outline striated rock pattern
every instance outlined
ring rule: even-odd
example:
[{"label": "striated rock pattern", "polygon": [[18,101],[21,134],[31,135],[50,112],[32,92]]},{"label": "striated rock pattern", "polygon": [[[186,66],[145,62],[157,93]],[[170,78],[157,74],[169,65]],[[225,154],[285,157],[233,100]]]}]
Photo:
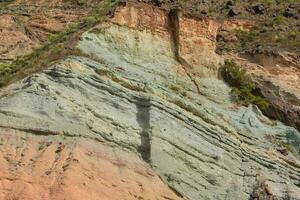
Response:
[{"label": "striated rock pattern", "polygon": [[[0,130],[4,143],[1,154],[8,156],[1,161],[6,177],[1,179],[0,189],[4,198],[15,198],[14,194],[25,195],[29,199],[83,199],[186,199],[190,200],[209,199],[213,200],[222,199],[300,199],[300,137],[298,130],[267,118],[254,106],[245,107],[234,104],[230,98],[230,88],[217,77],[218,65],[224,59],[215,55],[213,46],[217,25],[209,21],[198,22],[178,16],[178,22],[172,22],[169,14],[150,6],[129,6],[117,8],[114,18],[83,34],[78,44],[82,56],[72,56],[56,63],[52,67],[0,90]],[[184,23],[187,27],[176,31],[176,25]],[[165,186],[161,181],[157,175],[161,176]]]}]

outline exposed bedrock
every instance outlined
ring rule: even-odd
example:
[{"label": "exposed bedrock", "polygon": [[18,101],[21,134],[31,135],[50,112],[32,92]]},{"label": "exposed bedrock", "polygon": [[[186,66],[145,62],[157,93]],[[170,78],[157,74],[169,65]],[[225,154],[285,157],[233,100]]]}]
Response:
[{"label": "exposed bedrock", "polygon": [[259,78],[257,78],[258,82],[258,88],[261,94],[267,98],[270,103],[270,104],[269,108],[264,111],[266,115],[272,118],[272,119],[276,119],[281,121],[288,125],[292,126],[300,130],[300,101],[298,97],[294,94],[281,89],[281,88],[275,85],[270,81],[267,81],[263,79]]},{"label": "exposed bedrock", "polygon": [[[233,199],[300,199],[300,190],[299,133],[293,128],[267,118],[254,106],[245,107],[234,104],[230,99],[230,88],[217,77],[218,66],[223,60],[214,51],[216,27],[212,21],[197,21],[183,17],[179,17],[180,31],[178,54],[191,66],[187,71],[174,52],[174,39],[170,33],[169,15],[163,11],[149,6],[126,6],[117,9],[114,18],[83,34],[78,46],[83,56],[71,56],[54,64],[50,68],[0,90],[0,117],[1,135],[10,134],[15,137],[31,137],[38,141],[58,140],[54,148],[65,138],[69,152],[85,151],[91,147],[95,151],[100,151],[100,155],[87,162],[87,166],[99,187],[107,186],[107,200],[112,187],[117,186],[118,194],[123,195],[126,187],[121,180],[129,181],[132,186],[128,190],[130,194],[115,199],[185,199],[193,200],[206,199],[216,200]],[[95,195],[91,199],[104,195],[92,186],[87,190],[74,179],[81,181],[86,169],[76,171],[75,164],[72,172],[79,176],[63,175],[57,179],[76,188],[65,187],[65,195],[71,195],[72,190],[81,191],[85,194]],[[79,163],[85,163],[87,157],[82,153],[75,157]],[[37,177],[29,171],[24,174],[31,179]],[[142,181],[143,190],[137,190],[136,184]],[[83,150],[73,145],[72,141],[84,146]],[[20,142],[30,149],[36,146]],[[123,160],[120,164],[110,164],[119,159]],[[9,161],[2,160],[4,166],[9,166]],[[110,159],[102,165],[102,158]],[[0,189],[5,191],[5,184],[1,184]],[[18,155],[14,149],[11,157]],[[20,185],[24,188],[26,178]],[[22,177],[17,172],[13,177]],[[113,178],[108,186],[108,177]],[[64,196],[75,200],[75,196]],[[49,150],[51,157],[56,153]],[[139,172],[133,166],[139,166]],[[30,154],[24,150],[24,155]],[[40,152],[35,149],[34,154]],[[157,176],[161,177],[164,183]]]},{"label": "exposed bedrock", "polygon": [[61,135],[56,136],[46,135],[38,135],[34,132],[28,131],[23,131],[1,128],[0,133],[1,146],[0,150],[1,160],[0,175],[1,177],[0,198],[4,200],[20,199],[33,200],[61,200],[65,199],[76,200],[84,199],[93,200],[101,199],[106,200],[159,199],[163,200],[168,199],[179,199],[175,193],[168,188],[157,175],[136,156],[131,153],[122,151],[119,149],[100,144],[100,143],[90,139],[85,139],[76,137],[72,138]]},{"label": "exposed bedrock", "polygon": [[256,83],[258,92],[262,94],[266,98],[270,104],[269,109],[265,110],[264,114],[273,119],[279,120],[290,126],[295,127],[299,132],[300,128],[300,72],[299,63],[297,63],[297,58],[294,54],[286,52],[281,52],[277,55],[268,57],[264,55],[257,55],[249,60],[238,58],[235,57],[236,61],[242,66],[246,68],[255,82]]}]

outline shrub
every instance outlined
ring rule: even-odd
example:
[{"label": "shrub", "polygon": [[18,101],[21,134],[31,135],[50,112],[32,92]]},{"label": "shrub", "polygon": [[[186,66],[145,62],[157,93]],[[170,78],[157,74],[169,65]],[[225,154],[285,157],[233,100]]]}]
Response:
[{"label": "shrub", "polygon": [[299,51],[300,47],[300,31],[291,31],[293,32],[283,33],[285,34],[280,34],[277,40],[277,42],[280,42],[283,46],[287,46],[291,49],[297,51]]},{"label": "shrub", "polygon": [[256,105],[262,110],[263,110],[267,109],[269,105],[267,101],[262,97],[256,94],[255,89],[255,85],[252,81],[249,75],[247,75],[246,70],[242,68],[238,65],[232,60],[225,60],[224,66],[222,68],[221,72],[223,77],[226,83],[227,82],[233,88],[231,92],[233,97],[243,104],[245,105],[252,104]]},{"label": "shrub", "polygon": [[236,31],[236,35],[239,40],[245,45],[246,43],[255,41],[257,38],[259,34],[259,32],[253,28],[248,31],[237,29]]},{"label": "shrub", "polygon": [[276,16],[271,22],[270,25],[273,27],[275,27],[286,23],[285,19],[282,15],[278,15],[280,16]]}]

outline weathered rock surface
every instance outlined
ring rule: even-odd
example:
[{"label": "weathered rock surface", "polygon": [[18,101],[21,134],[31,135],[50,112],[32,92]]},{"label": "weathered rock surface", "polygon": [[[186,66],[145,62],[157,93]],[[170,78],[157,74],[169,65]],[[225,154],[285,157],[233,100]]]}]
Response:
[{"label": "weathered rock surface", "polygon": [[[37,180],[39,184],[34,188],[44,194],[54,194],[44,198],[71,199],[79,199],[80,195],[89,195],[85,199],[178,199],[181,195],[188,200],[211,199],[239,199],[244,200],[261,197],[283,199],[300,199],[300,189],[299,134],[294,128],[288,127],[279,122],[268,119],[254,106],[244,107],[235,105],[230,99],[230,88],[217,78],[218,64],[223,58],[215,55],[213,45],[216,27],[213,22],[195,22],[181,17],[178,22],[189,21],[189,28],[180,29],[180,48],[178,52],[186,62],[189,68],[179,61],[174,50],[174,39],[170,30],[169,15],[158,9],[149,6],[130,6],[117,8],[114,18],[83,34],[78,46],[82,53],[81,57],[69,57],[55,64],[50,68],[5,88],[0,91],[0,117],[1,135],[4,139],[9,136],[20,139],[5,143],[2,153],[13,151],[3,163],[9,175],[13,175],[17,167],[17,179],[3,178],[12,185],[16,179],[19,185],[11,193],[7,192],[6,184],[1,184],[0,189],[7,198],[22,190],[17,188],[31,188],[30,183],[51,168],[49,176],[52,187],[44,186],[48,180]],[[165,186],[149,168],[150,167],[172,188],[178,192],[178,197]],[[39,150],[38,143],[47,144],[47,141],[54,141],[49,146]],[[24,194],[32,197],[34,189],[27,189]],[[148,166],[137,160],[137,154]],[[92,158],[84,153],[95,152]],[[64,172],[65,163],[71,167]],[[40,162],[36,170],[31,166]],[[207,57],[213,58],[209,66]],[[31,147],[27,153],[23,146]],[[20,157],[22,151],[25,156],[24,161]],[[59,153],[57,163],[53,161]],[[64,143],[60,137],[66,138]],[[203,45],[210,48],[202,49]]]},{"label": "weathered rock surface", "polygon": [[54,136],[48,135],[37,135],[36,132],[12,130],[12,129],[0,128],[0,138],[1,144],[0,151],[1,157],[0,161],[1,165],[0,170],[0,199],[7,200],[13,200],[17,199],[28,200],[62,200],[66,199],[75,200],[85,199],[92,200],[96,200],[101,199],[106,200],[158,199],[164,200],[167,199],[180,199],[162,181],[151,169],[140,161],[137,156],[119,149],[105,146],[93,140],[80,138],[72,138],[61,135]]},{"label": "weathered rock surface", "polygon": [[287,52],[282,52],[278,55],[269,57],[264,55],[256,55],[255,57],[248,59],[236,59],[242,66],[246,68],[251,75],[253,79],[256,83],[258,89],[263,96],[267,98],[270,103],[270,108],[264,111],[266,115],[273,119],[277,119],[287,124],[287,125],[295,127],[299,132],[300,128],[300,74],[299,61],[295,55]]}]

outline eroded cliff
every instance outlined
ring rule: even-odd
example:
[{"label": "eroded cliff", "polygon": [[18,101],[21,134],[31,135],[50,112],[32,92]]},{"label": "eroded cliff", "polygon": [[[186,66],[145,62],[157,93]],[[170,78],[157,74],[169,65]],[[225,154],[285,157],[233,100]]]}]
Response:
[{"label": "eroded cliff", "polygon": [[[222,23],[209,19],[197,19],[189,17],[176,10],[166,11],[151,5],[139,3],[131,3],[118,6],[113,17],[82,34],[77,46],[76,56],[70,56],[53,64],[48,68],[0,90],[0,129],[2,141],[1,152],[3,171],[0,188],[3,198],[12,199],[99,199],[243,199],[300,199],[300,175],[299,148],[300,136],[296,129],[285,125],[281,122],[267,119],[256,106],[243,107],[231,101],[230,89],[218,76],[219,68],[224,60],[231,57],[241,64],[246,63],[254,73],[264,75],[264,81],[268,80],[267,73],[272,71],[259,65],[232,55],[220,55],[216,53],[218,30],[225,28],[235,27],[245,23],[228,20]],[[275,83],[276,76],[283,76],[279,73],[268,78],[281,90],[293,93],[298,98],[298,76],[291,85],[284,81]],[[300,109],[293,104],[293,108]]]}]

